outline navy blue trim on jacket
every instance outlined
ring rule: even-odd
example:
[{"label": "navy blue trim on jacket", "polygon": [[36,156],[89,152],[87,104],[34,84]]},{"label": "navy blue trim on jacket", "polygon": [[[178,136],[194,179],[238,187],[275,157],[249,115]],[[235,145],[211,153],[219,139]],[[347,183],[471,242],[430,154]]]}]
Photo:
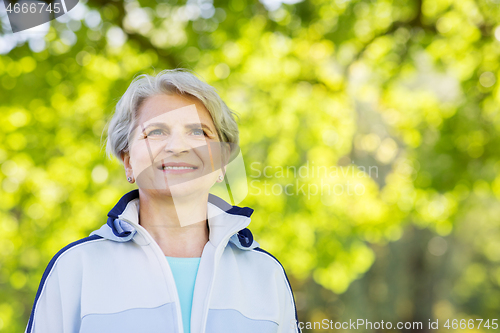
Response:
[{"label": "navy blue trim on jacket", "polygon": [[103,238],[97,235],[94,235],[81,239],[69,244],[56,253],[49,263],[43,274],[41,281],[39,285],[32,310],[30,316],[26,333],[30,333],[32,329],[34,314],[38,300],[40,296],[46,281],[50,273],[58,258],[65,252],[71,248],[77,245],[90,241],[91,241]]},{"label": "navy blue trim on jacket", "polygon": [[209,192],[209,196],[208,201],[227,213],[233,215],[239,215],[243,216],[250,217],[254,211],[253,209],[248,207],[244,207],[232,206],[222,199],[210,193]]},{"label": "navy blue trim on jacket", "polygon": [[[232,206],[222,199],[210,193],[209,194],[208,201],[227,213],[233,215],[239,215],[249,217],[253,214],[254,210],[248,207],[244,207]],[[126,207],[129,202],[139,197],[139,189],[134,189],[123,196],[115,206],[111,210],[108,214],[108,224],[111,228],[114,220],[118,218],[118,216],[122,214]]]},{"label": "navy blue trim on jacket", "polygon": [[[137,198],[139,198],[139,191],[140,190],[136,189],[125,194],[111,210],[108,214],[108,217],[112,219],[111,222],[112,224],[114,220],[118,218],[118,216],[122,214],[126,207],[129,202]],[[108,225],[113,226],[109,224],[109,219],[108,219]]]},{"label": "navy blue trim on jacket", "polygon": [[239,238],[240,244],[244,247],[250,247],[253,242],[253,236],[251,232],[248,228],[245,228],[241,230],[237,233],[238,240]]}]

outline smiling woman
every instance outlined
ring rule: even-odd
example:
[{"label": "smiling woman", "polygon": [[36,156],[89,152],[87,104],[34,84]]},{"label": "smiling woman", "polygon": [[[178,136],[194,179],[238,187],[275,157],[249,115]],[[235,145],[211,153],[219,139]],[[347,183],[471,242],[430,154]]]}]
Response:
[{"label": "smiling woman", "polygon": [[247,227],[253,212],[251,208],[234,206],[209,192],[216,182],[223,182],[227,168],[238,152],[238,130],[233,113],[220,98],[213,87],[203,82],[186,70],[163,70],[156,76],[140,75],[132,83],[118,103],[108,128],[107,151],[121,160],[128,182],[137,184],[138,188],[124,195],[108,214],[107,223],[88,237],[67,245],[53,257],[43,276],[26,330],[30,333],[88,332],[248,333],[269,333],[300,332],[293,294],[284,269],[276,258],[260,248]]},{"label": "smiling woman", "polygon": [[[136,127],[132,132],[130,139],[130,149],[121,156],[128,177],[136,179],[139,189],[140,197],[153,203],[155,198],[159,198],[160,202],[159,207],[171,213],[171,217],[175,219],[174,215],[185,217],[179,221],[181,226],[198,222],[205,221],[206,211],[195,207],[203,207],[210,189],[216,181],[221,182],[224,176],[222,161],[223,157],[228,156],[227,147],[224,155],[216,129],[209,112],[201,102],[191,97],[176,95],[156,95],[149,98],[140,108]],[[201,256],[201,249],[194,255]],[[188,223],[187,218],[193,222]]]}]

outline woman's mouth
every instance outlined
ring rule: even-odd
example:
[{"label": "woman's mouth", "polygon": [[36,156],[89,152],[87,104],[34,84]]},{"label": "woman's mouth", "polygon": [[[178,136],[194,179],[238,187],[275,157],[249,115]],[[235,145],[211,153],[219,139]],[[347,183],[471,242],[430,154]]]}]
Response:
[{"label": "woman's mouth", "polygon": [[171,174],[182,174],[192,172],[198,169],[197,167],[191,166],[176,166],[166,165],[162,165],[161,169],[164,173]]}]

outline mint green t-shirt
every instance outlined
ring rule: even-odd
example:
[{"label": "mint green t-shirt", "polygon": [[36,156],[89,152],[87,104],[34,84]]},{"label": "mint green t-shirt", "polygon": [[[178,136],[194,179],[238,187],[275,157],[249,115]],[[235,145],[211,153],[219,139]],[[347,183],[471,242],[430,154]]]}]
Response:
[{"label": "mint green t-shirt", "polygon": [[182,315],[183,325],[185,333],[190,333],[190,323],[192,303],[197,272],[201,258],[188,258],[170,257],[166,256],[174,277],[179,297]]}]

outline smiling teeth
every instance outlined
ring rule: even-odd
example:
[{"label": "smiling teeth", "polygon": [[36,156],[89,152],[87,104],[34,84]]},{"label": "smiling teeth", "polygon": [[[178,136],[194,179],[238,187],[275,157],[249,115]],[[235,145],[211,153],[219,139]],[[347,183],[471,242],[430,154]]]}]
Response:
[{"label": "smiling teeth", "polygon": [[194,167],[176,167],[166,166],[168,167],[163,167],[163,170],[175,170],[190,169],[194,169]]}]

